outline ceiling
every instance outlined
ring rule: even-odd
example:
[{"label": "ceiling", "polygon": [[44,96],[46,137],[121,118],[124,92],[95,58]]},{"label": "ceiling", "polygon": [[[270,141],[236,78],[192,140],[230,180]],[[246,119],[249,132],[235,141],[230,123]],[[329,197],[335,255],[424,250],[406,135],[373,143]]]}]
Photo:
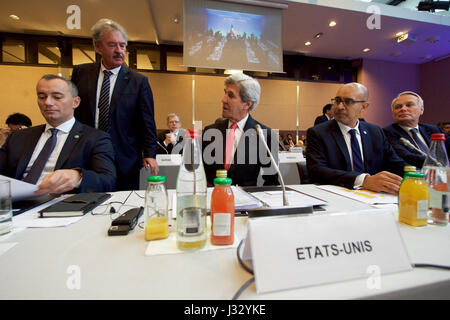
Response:
[{"label": "ceiling", "polygon": [[[351,0],[293,0],[287,1],[264,0],[268,2],[275,2],[287,4],[288,8],[283,10],[283,48],[285,52],[326,58],[353,59],[364,58],[418,64],[449,56],[450,52],[450,16],[415,11],[411,0],[401,3],[412,7],[389,6],[385,4],[389,0],[375,0],[371,3]],[[62,34],[72,36],[90,37],[90,28],[98,19],[106,17],[117,21],[126,28],[130,40],[163,44],[183,44],[183,0],[48,0],[1,0],[0,5],[0,31],[9,32],[43,34]],[[68,7],[74,4],[79,6],[81,22],[80,29],[69,30],[66,23],[72,12],[67,13]],[[368,19],[375,23],[373,12],[367,13],[367,8],[375,5],[380,11],[379,29],[370,30],[367,26]],[[401,43],[396,43],[395,34],[401,31],[407,31],[415,41],[408,40]],[[338,24],[331,29],[328,25],[330,20],[335,20]],[[19,16],[20,20],[10,19],[10,13]],[[322,37],[315,39],[314,35],[320,32],[324,33]],[[309,47],[304,44],[308,41],[312,42]],[[366,48],[370,48],[369,52],[362,52]],[[178,24],[173,21],[178,18]]]}]

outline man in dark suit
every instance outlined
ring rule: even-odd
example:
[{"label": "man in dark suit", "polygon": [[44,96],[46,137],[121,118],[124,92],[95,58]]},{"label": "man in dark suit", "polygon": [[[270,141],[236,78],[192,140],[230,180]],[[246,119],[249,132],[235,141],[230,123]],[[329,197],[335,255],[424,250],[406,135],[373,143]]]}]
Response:
[{"label": "man in dark suit", "polygon": [[323,108],[323,115],[321,116],[319,116],[315,119],[314,126],[321,123],[328,121],[333,119],[332,104],[326,104]]},{"label": "man in dark suit", "polygon": [[203,160],[209,187],[213,185],[213,181],[216,176],[216,170],[223,169],[228,170],[228,175],[232,180],[233,184],[241,186],[256,186],[259,173],[261,168],[265,171],[263,175],[264,185],[279,185],[278,178],[267,154],[266,150],[254,126],[258,124],[267,136],[267,143],[276,159],[278,152],[278,137],[272,137],[271,130],[251,117],[249,111],[254,110],[259,103],[260,95],[260,85],[256,80],[242,73],[237,73],[228,77],[225,81],[225,94],[222,100],[222,119],[218,120],[213,124],[205,127],[203,135]]},{"label": "man in dark suit", "polygon": [[[419,120],[424,111],[424,104],[422,98],[416,93],[410,91],[406,91],[399,94],[393,101],[391,106],[394,123],[384,128],[384,132],[389,142],[399,156],[412,165],[421,168],[425,160],[426,156],[417,150],[418,149],[427,155],[430,145],[432,133],[444,133],[438,126],[420,123]],[[446,135],[446,145],[447,153],[450,152],[450,138]],[[400,140],[402,138],[410,142],[410,146]]]},{"label": "man in dark suit", "polygon": [[368,108],[368,91],[364,86],[358,83],[348,83],[339,89],[335,98],[333,108],[334,120],[326,122],[308,129],[307,134],[308,147],[306,154],[308,173],[312,182],[337,185],[352,189],[362,188],[379,192],[397,193],[402,179],[403,167],[407,164],[398,157],[388,142],[381,128],[372,124],[358,120],[358,116],[362,110]]},{"label": "man in dark suit", "polygon": [[0,150],[0,173],[4,175],[38,185],[37,194],[49,193],[106,192],[114,190],[116,177],[113,146],[108,134],[96,129],[86,126],[75,120],[74,116],[74,109],[78,107],[80,99],[77,93],[77,88],[69,81],[61,77],[53,75],[46,75],[40,79],[36,87],[39,107],[42,114],[46,120],[47,124],[16,131],[9,136],[5,144]]},{"label": "man in dark suit", "polygon": [[81,99],[80,107],[75,112],[76,119],[83,123],[100,129],[110,134],[116,154],[117,180],[117,190],[132,190],[139,189],[139,173],[143,165],[155,174],[159,171],[156,159],[157,145],[156,128],[154,120],[154,109],[152,92],[146,77],[130,69],[123,64],[126,52],[127,38],[125,30],[118,24],[108,19],[101,19],[92,28],[94,48],[102,56],[101,63],[94,63],[75,66],[72,75],[72,80],[78,87]]},{"label": "man in dark suit", "polygon": [[181,121],[179,115],[172,113],[167,116],[167,122],[168,130],[165,130],[158,135],[158,154],[169,154],[173,153],[178,154],[182,153],[185,130],[181,128]]}]

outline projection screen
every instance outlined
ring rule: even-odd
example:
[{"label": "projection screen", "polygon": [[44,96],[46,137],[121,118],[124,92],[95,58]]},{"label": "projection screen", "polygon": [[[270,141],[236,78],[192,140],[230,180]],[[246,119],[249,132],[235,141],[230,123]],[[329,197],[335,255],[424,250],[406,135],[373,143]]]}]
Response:
[{"label": "projection screen", "polygon": [[282,49],[282,9],[207,0],[184,0],[183,4],[184,18],[184,44],[183,65],[190,67],[195,67],[225,69],[239,69],[252,71],[275,72],[283,72]]}]

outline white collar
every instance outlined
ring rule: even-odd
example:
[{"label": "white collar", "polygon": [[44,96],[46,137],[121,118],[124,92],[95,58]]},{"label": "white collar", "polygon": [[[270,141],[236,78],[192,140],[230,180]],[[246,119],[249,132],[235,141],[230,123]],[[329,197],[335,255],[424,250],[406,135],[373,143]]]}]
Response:
[{"label": "white collar", "polygon": [[342,133],[344,134],[348,133],[351,129],[355,129],[359,135],[359,121],[358,119],[356,126],[353,128],[350,127],[338,121],[336,121]]},{"label": "white collar", "polygon": [[[242,131],[244,131],[244,128],[247,120],[249,116],[248,112],[247,114],[244,118],[237,122],[238,128]],[[228,120],[228,128],[232,128],[231,127],[233,123],[232,121]]]},{"label": "white collar", "polygon": [[101,70],[100,70],[102,73],[103,75],[104,70],[107,70],[111,72],[115,75],[117,75],[119,73],[121,66],[117,67],[113,69],[106,69],[104,65],[103,64],[102,62],[101,64]]},{"label": "white collar", "polygon": [[[75,123],[75,119],[73,116],[71,119],[63,123],[56,127],[59,131],[66,133],[69,133]],[[46,132],[48,129],[55,128],[53,127],[47,123],[45,129]]]}]

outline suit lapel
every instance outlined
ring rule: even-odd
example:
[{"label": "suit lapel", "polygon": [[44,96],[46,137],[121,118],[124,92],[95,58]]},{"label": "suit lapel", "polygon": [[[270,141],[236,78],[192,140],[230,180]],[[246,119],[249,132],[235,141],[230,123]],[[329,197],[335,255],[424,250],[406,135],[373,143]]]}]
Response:
[{"label": "suit lapel", "polygon": [[333,123],[330,125],[331,131],[332,134],[342,154],[343,154],[346,161],[346,168],[347,172],[352,170],[351,165],[350,155],[349,154],[348,149],[341,131],[338,124],[336,120],[332,120]]},{"label": "suit lapel", "polygon": [[82,129],[82,125],[77,121],[76,121],[70,132],[62,149],[59,156],[55,166],[55,170],[61,169],[64,164],[70,156],[78,142],[81,140],[83,132]]},{"label": "suit lapel", "polygon": [[395,123],[394,122],[393,126],[397,132],[400,136],[406,139],[411,143],[416,146],[417,145],[416,143],[408,133],[397,124]]},{"label": "suit lapel", "polygon": [[419,131],[422,136],[424,139],[428,147],[430,146],[430,140],[431,134],[432,133],[428,132],[427,128],[419,124]]},{"label": "suit lapel", "polygon": [[363,165],[366,172],[367,170],[368,172],[366,163],[369,163],[371,155],[368,150],[368,146],[372,143],[371,140],[369,133],[368,135],[368,130],[364,122],[360,121],[359,124],[359,131],[360,133],[364,159],[363,160]]},{"label": "suit lapel", "polygon": [[100,63],[96,63],[92,65],[92,69],[88,74],[88,82],[87,87],[90,88],[95,88],[95,90],[88,90],[88,95],[89,107],[95,123],[96,104],[97,96],[97,90],[98,80],[100,69]]},{"label": "suit lapel", "polygon": [[113,114],[115,110],[117,107],[117,102],[119,99],[122,92],[127,85],[128,83],[129,78],[128,76],[129,70],[125,65],[121,65],[123,66],[121,67],[114,87],[110,105],[110,114]]},{"label": "suit lapel", "polygon": [[24,143],[25,145],[24,150],[26,150],[26,152],[22,154],[17,165],[16,176],[17,179],[22,179],[24,173],[27,167],[36,146],[45,128],[45,124],[35,128],[37,130],[30,129],[30,136]]}]

